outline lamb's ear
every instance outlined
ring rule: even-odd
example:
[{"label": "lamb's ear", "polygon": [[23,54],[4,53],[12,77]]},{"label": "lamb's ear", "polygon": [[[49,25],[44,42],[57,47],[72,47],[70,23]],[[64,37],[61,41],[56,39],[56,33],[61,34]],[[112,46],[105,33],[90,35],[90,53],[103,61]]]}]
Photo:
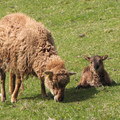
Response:
[{"label": "lamb's ear", "polygon": [[102,55],[102,61],[108,58],[108,55],[104,55],[103,57]]},{"label": "lamb's ear", "polygon": [[51,79],[53,76],[53,72],[51,71],[46,71],[43,73]]},{"label": "lamb's ear", "polygon": [[84,56],[84,58],[88,61],[90,61],[90,57]]},{"label": "lamb's ear", "polygon": [[75,75],[77,73],[75,72],[68,72],[69,75]]}]

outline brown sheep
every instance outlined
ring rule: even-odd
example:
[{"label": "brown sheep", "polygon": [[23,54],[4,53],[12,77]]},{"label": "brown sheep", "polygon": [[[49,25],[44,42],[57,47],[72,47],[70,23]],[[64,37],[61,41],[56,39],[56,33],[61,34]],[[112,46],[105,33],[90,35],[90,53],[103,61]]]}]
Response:
[{"label": "brown sheep", "polygon": [[[58,56],[55,46],[54,40],[52,36],[51,35],[50,31],[47,30],[42,23],[38,22],[37,22],[29,17],[21,13],[16,13],[5,16],[1,19],[0,24],[0,64],[1,84],[1,101],[5,101],[6,100],[5,87],[5,81],[6,71],[10,71],[12,74],[16,76],[16,86],[9,89],[13,89],[13,93],[11,98],[11,102],[16,102],[17,100],[18,92],[24,77],[25,76],[32,75],[36,76],[40,79],[41,83],[41,93],[43,97],[47,97],[46,93],[45,86],[49,89],[54,96],[54,100],[57,101],[63,101],[64,95],[64,90],[66,86],[70,80],[70,75],[71,75],[75,74],[67,71],[64,61]],[[14,79],[14,76],[13,78],[10,79]]]},{"label": "brown sheep", "polygon": [[78,84],[77,88],[83,87],[84,88],[90,87],[93,86],[97,87],[100,86],[107,85],[111,85],[112,83],[112,82],[108,74],[104,68],[104,66],[103,62],[106,58],[107,60],[108,55],[103,55],[105,56],[94,56],[90,58],[91,57],[85,57],[86,60],[90,62],[89,66],[88,66],[84,69],[82,73],[80,82]]}]

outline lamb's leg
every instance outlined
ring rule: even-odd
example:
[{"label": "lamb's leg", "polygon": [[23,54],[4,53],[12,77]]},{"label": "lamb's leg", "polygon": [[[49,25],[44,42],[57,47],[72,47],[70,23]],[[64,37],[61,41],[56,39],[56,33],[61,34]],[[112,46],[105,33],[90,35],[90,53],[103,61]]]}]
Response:
[{"label": "lamb's leg", "polygon": [[84,87],[83,86],[82,87],[81,82],[79,82],[76,88],[77,89]]},{"label": "lamb's leg", "polygon": [[4,102],[5,102],[6,98],[5,87],[5,81],[6,75],[4,71],[2,69],[1,71],[1,101]]},{"label": "lamb's leg", "polygon": [[11,98],[11,102],[13,103],[17,102],[17,98],[20,86],[21,86],[21,77],[17,75],[16,78],[16,86]]},{"label": "lamb's leg", "polygon": [[15,88],[15,82],[16,78],[15,73],[14,75],[11,71],[10,73],[10,77],[9,84],[9,92],[12,94]]},{"label": "lamb's leg", "polygon": [[44,79],[43,76],[40,80],[41,84],[41,91],[42,97],[48,97],[46,93],[46,91],[44,83]]},{"label": "lamb's leg", "polygon": [[90,84],[90,86],[95,87],[102,87],[103,86],[101,82],[97,81],[92,81]]},{"label": "lamb's leg", "polygon": [[81,77],[81,79],[76,88],[76,89],[83,88],[89,88],[91,86],[87,83],[86,79],[82,79]]}]

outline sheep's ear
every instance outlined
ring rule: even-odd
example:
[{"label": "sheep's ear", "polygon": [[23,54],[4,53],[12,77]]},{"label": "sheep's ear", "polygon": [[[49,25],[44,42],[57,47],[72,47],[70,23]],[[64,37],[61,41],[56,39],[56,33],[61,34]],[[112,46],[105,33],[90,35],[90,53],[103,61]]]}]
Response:
[{"label": "sheep's ear", "polygon": [[51,71],[45,71],[44,74],[51,79],[52,79],[53,75],[53,72]]},{"label": "sheep's ear", "polygon": [[75,75],[77,73],[75,72],[71,72],[67,73],[71,76],[71,75]]},{"label": "sheep's ear", "polygon": [[90,57],[84,56],[84,58],[88,61],[90,61]]},{"label": "sheep's ear", "polygon": [[104,55],[103,57],[102,55],[102,61],[108,58],[108,55]]}]

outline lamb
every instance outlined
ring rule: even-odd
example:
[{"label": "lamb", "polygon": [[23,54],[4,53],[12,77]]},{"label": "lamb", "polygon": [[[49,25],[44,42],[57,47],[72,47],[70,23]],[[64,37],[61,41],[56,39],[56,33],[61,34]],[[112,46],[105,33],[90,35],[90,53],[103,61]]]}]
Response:
[{"label": "lamb", "polygon": [[91,57],[85,57],[86,60],[90,62],[89,66],[88,66],[84,69],[82,73],[80,82],[78,84],[77,88],[81,88],[81,87],[85,88],[93,86],[98,87],[98,86],[111,85],[112,83],[112,82],[107,72],[104,68],[104,66],[103,62],[106,58],[107,60],[108,55],[100,56],[97,55],[90,58]]},{"label": "lamb", "polygon": [[18,92],[22,82],[25,76],[33,75],[39,78],[41,83],[41,93],[43,97],[47,97],[45,86],[48,88],[53,95],[54,96],[54,100],[58,102],[63,101],[64,97],[64,93],[66,85],[69,83],[70,79],[70,75],[76,74],[72,72],[68,72],[65,66],[65,63],[57,53],[55,45],[54,40],[49,30],[46,29],[42,23],[38,22],[24,14],[20,13],[13,13],[15,14],[10,14],[2,18],[0,22],[0,64],[1,86],[1,100],[3,103],[6,99],[5,86],[5,81],[6,73],[8,70],[11,74],[12,73],[11,78],[13,82],[15,78],[12,75],[15,75],[16,79],[16,84],[15,88],[11,85],[12,88],[10,88],[12,93],[11,100],[12,104],[13,103],[17,102]]}]

